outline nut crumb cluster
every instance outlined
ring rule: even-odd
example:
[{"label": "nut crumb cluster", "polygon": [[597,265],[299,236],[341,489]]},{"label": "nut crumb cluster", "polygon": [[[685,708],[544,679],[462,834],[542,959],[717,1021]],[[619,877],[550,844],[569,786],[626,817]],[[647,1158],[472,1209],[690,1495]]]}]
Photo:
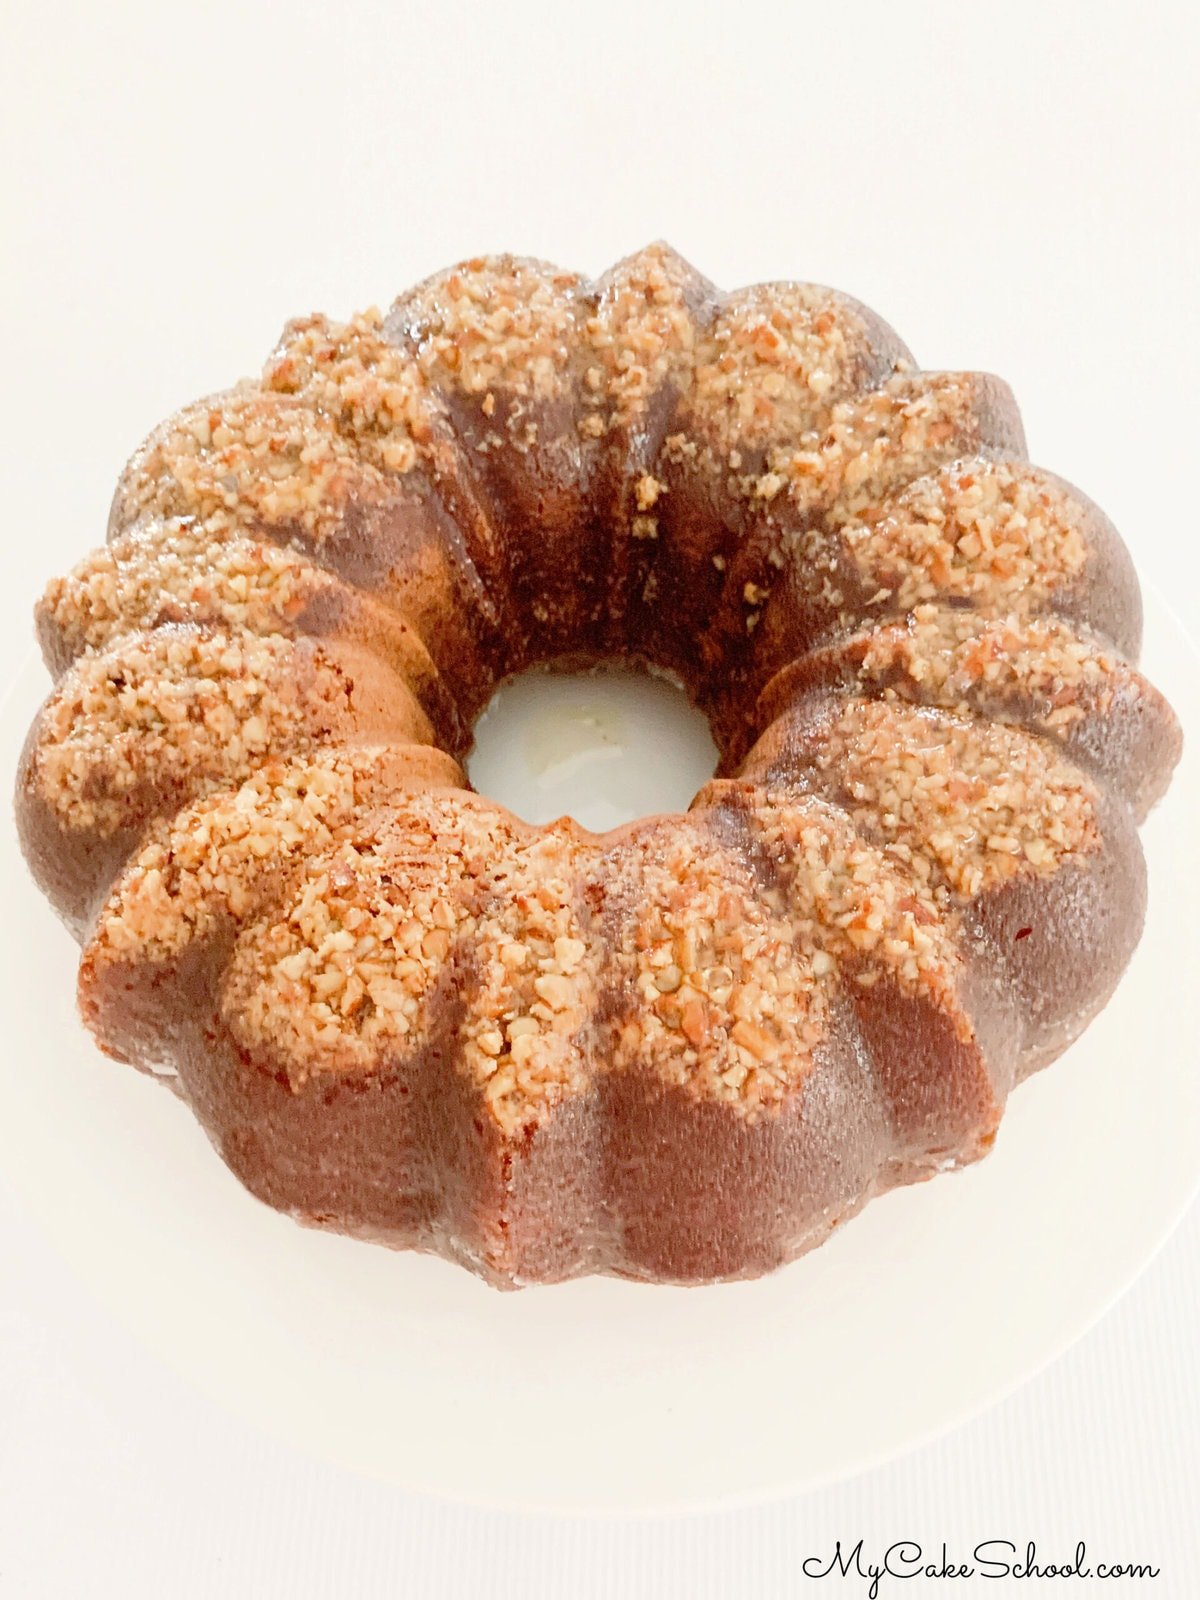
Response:
[{"label": "nut crumb cluster", "polygon": [[45,707],[34,777],[47,805],[73,830],[111,834],[137,814],[138,799],[158,791],[185,795],[189,782],[208,782],[247,770],[254,764],[312,741],[320,726],[322,702],[341,693],[336,673],[318,661],[298,676],[293,644],[278,636],[235,635],[181,628],[159,630],[120,641],[111,651],[83,657]]},{"label": "nut crumb cluster", "polygon": [[382,312],[374,307],[341,324],[318,314],[290,322],[264,369],[263,388],[299,399],[356,447],[362,460],[381,471],[402,476],[414,469],[436,432],[437,408],[416,362],[384,335]]},{"label": "nut crumb cluster", "polygon": [[901,485],[899,493],[877,505],[859,507],[844,519],[841,531],[868,584],[893,606],[904,611],[934,600],[961,600],[991,607],[1036,607],[1080,578],[1090,555],[1086,527],[1093,510],[1048,475],[1022,463],[983,459],[964,466],[956,464]]},{"label": "nut crumb cluster", "polygon": [[420,370],[434,382],[443,383],[478,399],[486,417],[494,414],[496,391],[528,400],[551,400],[563,391],[579,339],[581,278],[537,262],[494,256],[474,258],[426,283],[397,302],[392,314],[416,349]]},{"label": "nut crumb cluster", "polygon": [[827,996],[815,949],[798,938],[780,894],[761,883],[718,839],[700,811],[667,828],[652,829],[615,864],[621,897],[637,909],[613,938],[613,956],[630,998],[614,1039],[615,1066],[650,1065],[665,1082],[698,1096],[732,1102],[748,1112],[778,1101],[806,1077],[827,1025]]},{"label": "nut crumb cluster", "polygon": [[248,918],[301,861],[336,844],[344,833],[360,826],[363,813],[391,804],[397,794],[432,782],[460,786],[464,777],[454,761],[437,750],[366,746],[322,750],[288,761],[269,760],[237,787],[208,794],[170,819],[160,820],[122,873],[99,919],[94,948],[107,961],[162,962],[212,935],[223,924]]},{"label": "nut crumb cluster", "polygon": [[584,436],[600,437],[612,427],[628,432],[645,422],[651,401],[666,385],[685,391],[692,382],[696,333],[693,303],[702,287],[695,273],[669,247],[655,244],[614,268],[601,282],[597,303],[586,324],[587,349],[592,359],[585,366],[583,403],[586,411],[579,427]]},{"label": "nut crumb cluster", "polygon": [[141,518],[194,519],[212,534],[260,530],[295,530],[318,542],[339,527],[356,503],[387,498],[386,480],[365,460],[354,440],[339,433],[329,418],[293,397],[269,394],[249,385],[187,409],[163,426],[131,463],[118,490],[115,519],[117,530],[129,529]]},{"label": "nut crumb cluster", "polygon": [[290,631],[291,621],[313,594],[334,581],[295,552],[248,538],[215,535],[192,518],[143,521],[85,558],[68,575],[52,580],[38,606],[38,619],[54,630],[69,660],[87,650],[101,649],[123,634],[172,622],[210,622],[264,636]]},{"label": "nut crumb cluster", "polygon": [[736,474],[769,446],[804,435],[829,415],[831,405],[859,388],[873,361],[873,335],[860,308],[836,293],[807,284],[760,285],[728,297],[697,341],[694,378],[687,410],[693,426],[716,447],[719,462]]},{"label": "nut crumb cluster", "polygon": [[856,701],[836,715],[815,756],[815,768],[844,800],[850,816],[865,836],[880,841],[921,887],[946,889],[965,901],[1020,874],[1046,875],[1099,844],[1096,787],[1049,745],[1015,728],[939,710],[910,708],[878,701]]},{"label": "nut crumb cluster", "polygon": [[586,1060],[578,1042],[596,987],[597,953],[580,934],[578,853],[566,836],[536,833],[472,798],[440,791],[395,798],[394,807],[349,830],[350,836],[307,860],[276,918],[258,926],[240,942],[230,967],[225,1002],[231,1025],[248,1047],[279,1055],[297,1087],[314,1073],[370,1070],[386,1060],[400,1061],[416,1039],[438,1031],[437,1005],[461,1051],[461,1062],[498,1124],[511,1133],[584,1083]]},{"label": "nut crumb cluster", "polygon": [[981,709],[1060,736],[1088,716],[1108,713],[1122,688],[1132,688],[1132,674],[1121,658],[1054,617],[994,616],[925,605],[917,606],[906,621],[879,626],[868,635],[858,663],[859,682],[880,684],[883,699],[923,698],[965,714]]}]

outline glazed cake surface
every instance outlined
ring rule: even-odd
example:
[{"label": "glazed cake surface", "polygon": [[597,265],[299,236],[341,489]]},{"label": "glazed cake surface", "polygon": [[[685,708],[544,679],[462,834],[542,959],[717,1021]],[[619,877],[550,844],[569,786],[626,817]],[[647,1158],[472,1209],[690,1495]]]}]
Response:
[{"label": "glazed cake surface", "polygon": [[[1072,1043],[1109,997],[1142,930],[1146,880],[1136,826],[1166,787],[1181,741],[1171,708],[1138,671],[1141,596],[1122,540],[1085,495],[1030,462],[1011,392],[987,374],[921,371],[892,329],[852,298],[811,284],[766,284],[724,295],[665,245],[652,245],[592,281],[541,262],[501,255],[470,260],[345,323],[314,315],[288,324],[258,379],[187,407],[154,430],[120,478],[106,544],[46,589],[36,626],[55,687],[30,732],[18,779],[17,816],[31,870],[82,944],[79,1004],[101,1048],[170,1082],[249,1190],[304,1221],[451,1257],[504,1287],[598,1272],[685,1283],[763,1273],[818,1243],[876,1193],[976,1159],[992,1146],[1009,1090]],[[533,667],[619,660],[673,674],[710,719],[722,763],[687,811],[592,835],[568,819],[534,828],[472,790],[461,767],[475,719],[503,678]]]}]

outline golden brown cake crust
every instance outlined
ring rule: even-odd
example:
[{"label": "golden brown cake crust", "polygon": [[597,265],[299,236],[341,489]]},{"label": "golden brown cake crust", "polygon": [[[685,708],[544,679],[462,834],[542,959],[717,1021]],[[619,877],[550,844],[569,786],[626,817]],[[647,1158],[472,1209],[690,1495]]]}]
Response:
[{"label": "golden brown cake crust", "polygon": [[[182,409],[136,451],[117,486],[107,544],[45,590],[36,625],[55,686],[26,743],[16,798],[23,845],[40,884],[83,942],[79,1003],[103,1049],[170,1077],[249,1189],[307,1221],[450,1256],[504,1286],[597,1271],[690,1282],[760,1273],[812,1246],[874,1194],[984,1154],[1013,1083],[1070,1044],[1111,993],[1140,932],[1146,884],[1135,825],[1164,790],[1180,746],[1171,708],[1137,671],[1141,597],[1124,545],[1101,512],[1074,487],[1030,464],[1013,395],[989,374],[923,372],[891,328],[850,296],[808,283],[766,283],[725,295],[666,245],[653,244],[591,281],[543,262],[507,255],[472,258],[343,323],[317,314],[289,322],[258,379]],[[647,818],[600,837],[566,821],[534,829],[471,790],[458,761],[497,682],[528,667],[616,659],[674,672],[712,721],[722,767],[684,816]]]}]

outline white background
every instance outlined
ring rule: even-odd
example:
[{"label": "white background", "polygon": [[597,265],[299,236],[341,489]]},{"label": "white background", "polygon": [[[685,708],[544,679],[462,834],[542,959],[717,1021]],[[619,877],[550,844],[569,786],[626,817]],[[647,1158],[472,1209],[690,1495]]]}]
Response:
[{"label": "white background", "polygon": [[[591,270],[661,235],[727,285],[790,274],[839,285],[878,307],[926,364],[1001,370],[1018,391],[1034,457],[1086,487],[1122,527],[1141,568],[1186,612],[1200,576],[1195,534],[1198,36],[1189,5],[617,5],[182,5],[18,5],[14,8],[0,96],[5,126],[5,545],[0,670],[9,679],[27,652],[29,608],[44,579],[99,539],[114,474],[141,433],[178,403],[256,368],[287,313],[383,301],[424,273],[477,250],[510,248]],[[879,1547],[906,1536],[959,1550],[997,1536],[1065,1557],[1082,1537],[1099,1557],[1152,1559],[1165,1573],[1154,1585],[1104,1585],[1110,1593],[1200,1594],[1200,1391],[1194,1355],[1200,1323],[1200,1219],[1194,1214],[1122,1305],[1061,1363],[989,1414],[913,1457],[797,1503],[665,1524],[550,1523],[435,1505],[310,1463],[218,1412],[155,1363],[66,1274],[0,1177],[0,1595],[19,1597],[299,1596],[779,1596],[865,1592],[865,1585],[805,1584],[798,1564],[843,1536]],[[900,1594],[1040,1592],[1042,1585],[896,1584]]]}]

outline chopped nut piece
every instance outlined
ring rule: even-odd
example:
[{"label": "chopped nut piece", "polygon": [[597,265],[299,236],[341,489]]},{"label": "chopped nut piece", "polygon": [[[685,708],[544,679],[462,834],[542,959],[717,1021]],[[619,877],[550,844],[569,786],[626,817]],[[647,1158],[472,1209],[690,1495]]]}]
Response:
[{"label": "chopped nut piece", "polygon": [[733,1025],[730,1036],[735,1043],[748,1050],[759,1061],[772,1059],[779,1049],[777,1043],[764,1029],[749,1021],[740,1018]]},{"label": "chopped nut piece", "polygon": [[542,999],[555,1011],[562,1011],[570,1004],[572,997],[571,985],[566,978],[558,974],[544,974],[534,980],[534,989],[538,996]]}]

